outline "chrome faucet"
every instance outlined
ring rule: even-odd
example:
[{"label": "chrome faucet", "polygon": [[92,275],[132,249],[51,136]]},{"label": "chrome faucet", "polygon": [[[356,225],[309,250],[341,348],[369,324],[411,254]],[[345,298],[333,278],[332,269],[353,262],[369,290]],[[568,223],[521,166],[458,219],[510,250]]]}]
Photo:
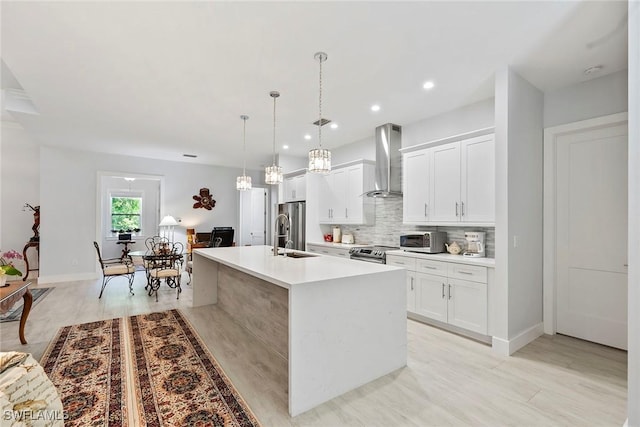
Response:
[{"label": "chrome faucet", "polygon": [[[290,240],[289,239],[290,221],[289,217],[285,214],[279,214],[275,221],[274,239],[273,248],[273,252],[274,256],[278,256],[278,240],[281,236],[286,238],[285,242],[285,247],[284,256],[286,256],[286,249]],[[278,234],[278,226],[282,217],[284,220],[283,224],[284,226],[284,230],[285,234]]]}]

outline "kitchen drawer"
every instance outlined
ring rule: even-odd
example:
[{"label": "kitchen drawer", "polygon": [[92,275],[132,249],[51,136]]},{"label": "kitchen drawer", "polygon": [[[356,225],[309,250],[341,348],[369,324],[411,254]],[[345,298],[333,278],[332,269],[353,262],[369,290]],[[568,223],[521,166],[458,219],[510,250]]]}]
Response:
[{"label": "kitchen drawer", "polygon": [[325,246],[317,245],[307,245],[308,252],[318,253],[324,255],[339,257],[344,258],[350,258],[349,249],[347,248],[334,248]]},{"label": "kitchen drawer", "polygon": [[416,271],[418,272],[446,277],[448,272],[448,263],[446,262],[436,261],[424,259],[416,259]]},{"label": "kitchen drawer", "polygon": [[448,277],[482,283],[487,283],[487,268],[482,266],[476,266],[461,264],[450,263],[448,271]]},{"label": "kitchen drawer", "polygon": [[402,267],[406,269],[411,271],[415,271],[416,267],[416,259],[414,258],[395,255],[386,255],[386,264],[393,266]]}]

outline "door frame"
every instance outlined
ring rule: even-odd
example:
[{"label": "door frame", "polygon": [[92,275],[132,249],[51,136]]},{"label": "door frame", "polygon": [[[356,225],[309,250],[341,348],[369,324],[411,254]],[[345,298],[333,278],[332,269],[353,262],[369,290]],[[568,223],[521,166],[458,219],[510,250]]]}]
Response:
[{"label": "door frame", "polygon": [[616,126],[628,122],[628,112],[614,114],[551,127],[544,129],[543,162],[543,317],[544,333],[552,335],[556,334],[557,312],[557,288],[556,277],[557,273],[556,258],[556,234],[557,229],[556,206],[557,196],[556,192],[557,178],[556,174],[557,162],[557,143],[558,137],[574,132]]},{"label": "door frame", "polygon": [[[156,175],[146,174],[99,170],[96,173],[96,216],[95,241],[102,242],[103,232],[102,224],[104,217],[104,195],[102,191],[102,184],[104,179],[112,177],[130,177],[140,179],[159,181],[158,210],[158,219],[162,218],[162,213],[164,213],[164,199],[165,177],[161,175]],[[96,263],[96,272],[99,272],[99,267]]]}]

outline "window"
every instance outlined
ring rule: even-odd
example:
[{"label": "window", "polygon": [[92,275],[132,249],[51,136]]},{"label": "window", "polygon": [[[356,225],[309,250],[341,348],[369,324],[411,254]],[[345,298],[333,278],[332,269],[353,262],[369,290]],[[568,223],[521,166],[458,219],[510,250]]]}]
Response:
[{"label": "window", "polygon": [[142,196],[137,196],[111,195],[111,230],[113,233],[122,232],[140,232],[142,225],[141,221],[142,207]]}]

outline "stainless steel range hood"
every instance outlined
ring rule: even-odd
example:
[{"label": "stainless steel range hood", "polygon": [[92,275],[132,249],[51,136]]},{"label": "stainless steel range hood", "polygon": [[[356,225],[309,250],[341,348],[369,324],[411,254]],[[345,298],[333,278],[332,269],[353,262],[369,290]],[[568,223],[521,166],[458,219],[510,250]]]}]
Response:
[{"label": "stainless steel range hood", "polygon": [[389,123],[384,125],[377,127],[375,131],[376,155],[375,180],[375,189],[364,194],[369,197],[401,197],[401,155],[399,151],[401,147],[401,126]]}]

